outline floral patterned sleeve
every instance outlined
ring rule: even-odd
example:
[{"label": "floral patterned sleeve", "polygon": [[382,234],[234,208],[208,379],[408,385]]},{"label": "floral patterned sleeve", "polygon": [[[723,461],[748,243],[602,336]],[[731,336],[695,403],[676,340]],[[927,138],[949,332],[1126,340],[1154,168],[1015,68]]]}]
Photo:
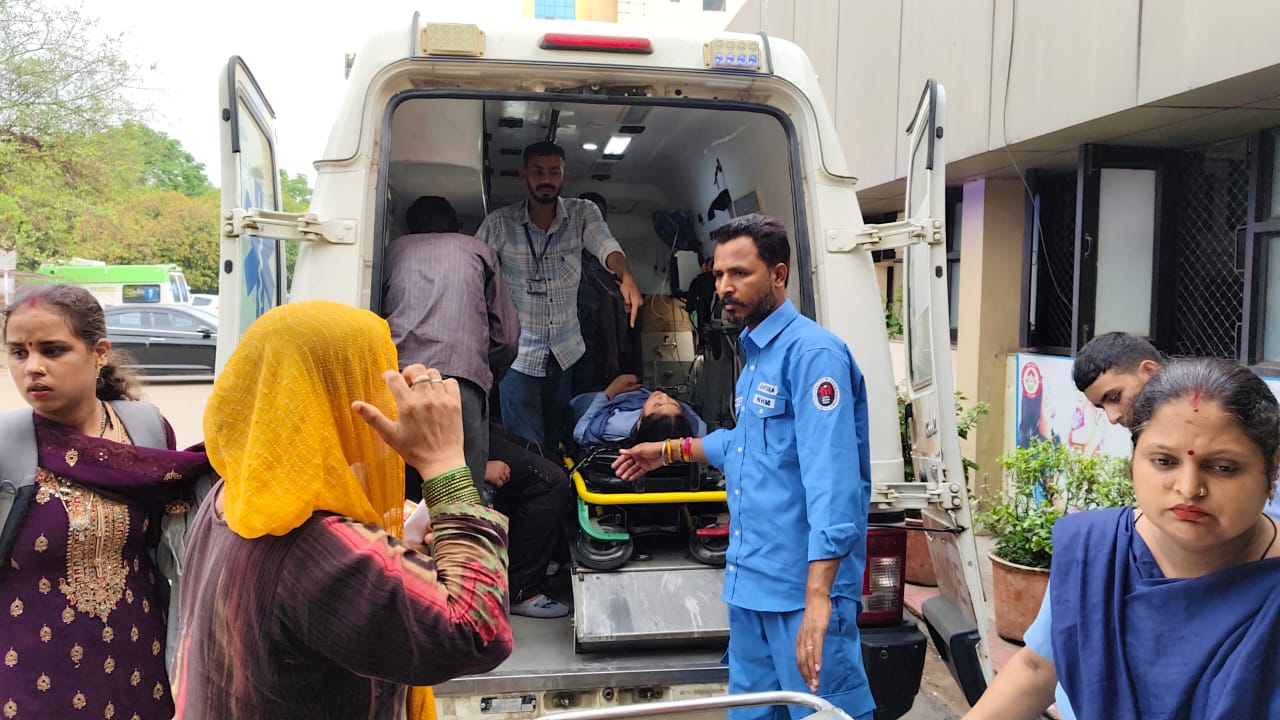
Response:
[{"label": "floral patterned sleeve", "polygon": [[501,663],[512,651],[512,635],[508,619],[507,538],[506,517],[478,504],[454,503],[433,508],[433,555],[417,552],[379,528],[336,516],[316,516],[302,528],[302,536],[294,542],[276,593],[286,629],[304,645],[357,674],[413,685],[432,685],[460,675],[486,672]]}]

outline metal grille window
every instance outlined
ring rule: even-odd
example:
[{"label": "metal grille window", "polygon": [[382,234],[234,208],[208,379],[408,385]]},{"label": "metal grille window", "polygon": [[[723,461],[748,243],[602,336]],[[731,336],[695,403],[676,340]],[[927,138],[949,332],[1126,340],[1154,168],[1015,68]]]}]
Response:
[{"label": "metal grille window", "polygon": [[1248,142],[1243,139],[1179,153],[1178,175],[1180,181],[1181,220],[1174,229],[1177,264],[1176,298],[1174,307],[1173,340],[1166,349],[1179,356],[1214,356],[1236,359],[1240,346],[1244,293],[1244,242],[1248,208]]},{"label": "metal grille window", "polygon": [[1068,352],[1071,344],[1073,320],[1073,292],[1077,185],[1076,172],[1038,172],[1031,179],[1035,193],[1031,200],[1029,253],[1030,264],[1024,280],[1026,303],[1025,339],[1022,344],[1036,349]]}]

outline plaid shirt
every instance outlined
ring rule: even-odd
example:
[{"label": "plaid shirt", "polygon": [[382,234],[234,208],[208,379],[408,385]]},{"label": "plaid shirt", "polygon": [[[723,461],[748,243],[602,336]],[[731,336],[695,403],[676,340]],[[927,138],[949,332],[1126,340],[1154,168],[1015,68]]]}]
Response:
[{"label": "plaid shirt", "polygon": [[554,356],[560,368],[568,368],[585,354],[585,347],[578,321],[577,295],[581,271],[581,252],[584,247],[604,263],[610,254],[623,252],[593,201],[573,198],[559,198],[555,219],[545,233],[530,220],[525,201],[501,208],[488,215],[475,236],[491,244],[497,253],[509,292],[517,307],[521,326],[518,353],[511,369],[533,377],[545,377],[549,356]]}]

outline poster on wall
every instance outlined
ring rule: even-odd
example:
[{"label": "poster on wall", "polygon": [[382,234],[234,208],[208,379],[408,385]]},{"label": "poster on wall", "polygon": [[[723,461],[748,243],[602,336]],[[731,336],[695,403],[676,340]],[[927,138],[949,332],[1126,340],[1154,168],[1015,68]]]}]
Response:
[{"label": "poster on wall", "polygon": [[1072,377],[1073,358],[1067,357],[1019,353],[1016,361],[1017,399],[1015,414],[1015,441],[1018,447],[1024,447],[1035,438],[1043,438],[1070,445],[1087,454],[1129,455],[1131,447],[1129,432],[1124,428],[1109,422],[1104,411],[1093,406],[1075,386]]},{"label": "poster on wall", "polygon": [[[1017,400],[1014,416],[1016,445],[1022,448],[1035,438],[1045,438],[1070,445],[1088,454],[1103,454],[1128,456],[1131,450],[1130,432],[1125,428],[1109,422],[1104,411],[1093,406],[1075,386],[1072,376],[1073,358],[1067,357],[1021,353],[1016,356]],[[1273,393],[1280,399],[1280,378],[1264,378]]]}]

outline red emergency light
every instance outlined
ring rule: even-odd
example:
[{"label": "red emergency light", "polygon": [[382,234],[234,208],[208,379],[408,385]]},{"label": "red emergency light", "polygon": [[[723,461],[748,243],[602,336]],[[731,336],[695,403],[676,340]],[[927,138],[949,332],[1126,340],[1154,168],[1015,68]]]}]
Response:
[{"label": "red emergency light", "polygon": [[638,54],[653,54],[652,42],[648,38],[562,33],[546,33],[541,38],[539,44],[542,49],[553,50],[586,51]]}]

